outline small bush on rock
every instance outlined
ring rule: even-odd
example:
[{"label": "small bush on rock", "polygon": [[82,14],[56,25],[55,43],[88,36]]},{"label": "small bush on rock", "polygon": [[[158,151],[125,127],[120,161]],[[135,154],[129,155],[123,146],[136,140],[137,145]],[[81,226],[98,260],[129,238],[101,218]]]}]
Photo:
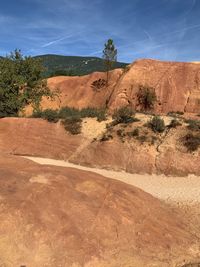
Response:
[{"label": "small bush on rock", "polygon": [[50,122],[54,122],[54,123],[58,122],[59,118],[58,112],[59,111],[50,109],[46,109],[42,111],[40,110],[33,112],[32,118],[33,117],[34,118],[42,118]]},{"label": "small bush on rock", "polygon": [[71,117],[79,116],[79,110],[75,108],[66,107],[62,107],[59,112],[59,116],[62,120],[63,119]]},{"label": "small bush on rock", "polygon": [[189,127],[187,128],[193,131],[199,131],[200,129],[200,121],[198,120],[193,120],[189,119],[189,120],[184,121],[189,124],[188,125],[187,127]]},{"label": "small bush on rock", "polygon": [[128,107],[122,107],[122,108],[115,110],[115,111],[112,117],[116,123],[129,123],[134,122],[134,118],[132,116],[136,115],[135,114],[132,109],[131,109]]},{"label": "small bush on rock", "polygon": [[156,94],[154,89],[150,87],[144,86],[141,85],[137,94],[138,103],[142,108],[144,110],[149,110],[153,108],[155,103],[157,100]]},{"label": "small bush on rock", "polygon": [[148,124],[149,127],[155,132],[157,132],[162,133],[165,129],[165,124],[163,119],[162,119],[158,116],[154,116]]},{"label": "small bush on rock", "polygon": [[81,132],[82,124],[81,126],[82,119],[81,121],[80,117],[70,117],[72,118],[67,118],[64,120],[62,122],[66,131],[67,131],[74,135],[80,134]]},{"label": "small bush on rock", "polygon": [[199,148],[200,144],[200,135],[194,135],[193,133],[189,133],[185,135],[182,139],[183,144],[184,144],[189,152],[193,152],[197,150]]}]

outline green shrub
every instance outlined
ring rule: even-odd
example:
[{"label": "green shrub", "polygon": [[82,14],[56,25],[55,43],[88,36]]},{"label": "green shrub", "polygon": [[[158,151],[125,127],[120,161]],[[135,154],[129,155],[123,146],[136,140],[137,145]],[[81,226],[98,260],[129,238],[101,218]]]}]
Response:
[{"label": "green shrub", "polygon": [[66,131],[67,131],[74,135],[80,134],[81,132],[82,125],[81,124],[82,121],[80,117],[69,117],[71,118],[67,118],[62,121],[63,124]]},{"label": "green shrub", "polygon": [[107,120],[107,116],[106,111],[105,109],[100,109],[99,111],[98,109],[97,118],[98,123],[99,122]]},{"label": "green shrub", "polygon": [[65,107],[64,107],[60,109],[58,115],[59,113],[59,118],[64,119],[66,118],[79,116],[79,110],[75,108]]},{"label": "green shrub", "polygon": [[139,88],[139,90],[137,94],[137,97],[139,105],[145,110],[149,110],[153,108],[155,103],[157,100],[156,94],[154,89],[150,87],[140,85]]},{"label": "green shrub", "polygon": [[59,113],[59,117],[63,119],[70,117],[77,117],[77,116],[81,118],[94,118],[96,117],[98,121],[101,121],[106,120],[106,111],[105,109],[89,108],[91,107],[80,109],[80,110],[75,108],[65,107],[64,107],[60,109]]},{"label": "green shrub", "polygon": [[188,123],[188,127],[187,125],[188,129],[189,129],[193,131],[197,131],[200,130],[200,121],[198,120],[194,120],[188,119],[190,120],[185,120],[186,123]]},{"label": "green shrub", "polygon": [[154,116],[148,124],[149,127],[155,132],[157,132],[162,133],[165,129],[165,124],[163,119],[162,119],[158,116]]},{"label": "green shrub", "polygon": [[58,122],[59,118],[58,112],[59,111],[50,109],[46,109],[42,111],[40,110],[33,112],[33,113],[32,117],[37,118],[41,118],[46,120],[50,122],[54,122],[54,123]]},{"label": "green shrub", "polygon": [[182,141],[184,145],[190,153],[191,152],[196,151],[200,145],[200,135],[195,135],[191,133],[189,133],[185,135],[182,139]]},{"label": "green shrub", "polygon": [[132,116],[136,115],[135,114],[132,109],[131,109],[128,107],[122,107],[122,108],[115,110],[115,111],[112,117],[116,123],[129,123],[134,122],[134,118]]}]

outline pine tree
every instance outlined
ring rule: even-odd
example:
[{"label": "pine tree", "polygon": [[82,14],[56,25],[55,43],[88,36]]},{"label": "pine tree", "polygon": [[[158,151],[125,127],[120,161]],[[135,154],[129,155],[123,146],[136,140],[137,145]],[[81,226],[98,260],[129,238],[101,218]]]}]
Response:
[{"label": "pine tree", "polygon": [[106,69],[107,80],[106,78],[107,85],[108,87],[109,77],[109,71],[112,69],[113,63],[117,61],[117,49],[115,47],[114,43],[112,39],[108,39],[107,43],[105,43],[103,53],[103,57]]}]

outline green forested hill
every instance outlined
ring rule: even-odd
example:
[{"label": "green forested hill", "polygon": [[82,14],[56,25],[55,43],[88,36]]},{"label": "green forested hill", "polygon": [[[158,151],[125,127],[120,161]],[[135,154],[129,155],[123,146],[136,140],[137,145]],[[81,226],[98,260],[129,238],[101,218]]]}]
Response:
[{"label": "green forested hill", "polygon": [[[54,55],[39,55],[41,56],[36,56],[36,58],[40,58],[42,62],[46,69],[45,74],[46,77],[50,76],[65,75],[72,75],[70,76],[79,75],[85,75],[91,73],[95,71],[105,71],[105,68],[103,60],[101,58],[93,57],[68,56]],[[113,64],[113,69],[118,68],[122,68],[124,67],[128,64],[126,63],[117,62]]]}]

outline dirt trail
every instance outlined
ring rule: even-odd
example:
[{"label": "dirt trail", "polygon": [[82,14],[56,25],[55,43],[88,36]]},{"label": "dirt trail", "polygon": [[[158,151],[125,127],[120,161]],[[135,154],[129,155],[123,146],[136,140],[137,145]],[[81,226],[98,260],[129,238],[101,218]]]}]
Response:
[{"label": "dirt trail", "polygon": [[89,171],[100,174],[108,178],[116,179],[129,184],[136,186],[158,198],[172,204],[185,205],[195,205],[200,203],[200,177],[194,176],[193,175],[186,177],[167,177],[163,175],[150,175],[146,174],[142,175],[136,174],[132,174],[124,172],[117,172],[103,169],[91,168],[73,164],[66,161],[56,160],[45,158],[33,157],[29,157],[25,156],[24,158],[26,158],[40,164],[68,167]]}]

